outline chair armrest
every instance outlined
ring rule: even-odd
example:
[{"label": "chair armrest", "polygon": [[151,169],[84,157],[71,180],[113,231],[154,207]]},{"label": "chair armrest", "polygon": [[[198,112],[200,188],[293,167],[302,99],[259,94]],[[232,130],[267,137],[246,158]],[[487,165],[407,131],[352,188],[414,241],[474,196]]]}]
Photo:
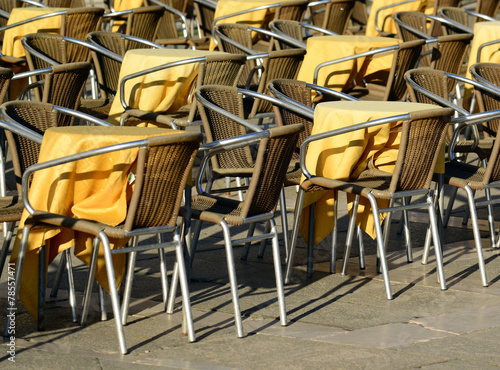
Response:
[{"label": "chair armrest", "polygon": [[167,11],[170,13],[174,14],[176,16],[180,19],[183,26],[183,36],[186,40],[189,36],[187,31],[188,30],[188,26],[187,19],[184,13],[158,0],[149,0],[149,2],[155,5],[161,6]]},{"label": "chair armrest", "polygon": [[215,25],[222,20],[236,16],[245,14],[261,10],[264,10],[278,7],[282,4],[280,3],[271,3],[273,4],[268,4],[251,8],[249,9],[244,10],[221,16],[217,18],[215,18],[212,24],[212,29],[214,29]]},{"label": "chair armrest", "polygon": [[300,150],[300,165],[302,173],[309,179],[313,176],[306,167],[305,160],[307,150],[307,146],[312,142],[328,138],[330,137],[368,128],[384,124],[407,120],[410,119],[410,114],[401,114],[403,115],[398,115],[365,122],[356,124],[349,126],[325,132],[312,135],[306,138],[301,145]]},{"label": "chair armrest", "polygon": [[64,41],[69,42],[80,45],[86,47],[95,52],[98,53],[102,54],[108,57],[121,63],[123,61],[123,57],[101,46],[94,43],[88,38],[88,42],[87,42],[65,36],[63,38]]},{"label": "chair armrest", "polygon": [[375,49],[345,57],[320,63],[315,69],[313,79],[313,84],[317,84],[318,77],[320,69],[321,69],[327,66],[347,61],[352,60],[363,57],[372,56],[378,54],[383,54],[393,52],[399,48],[399,44],[394,45]]},{"label": "chair armrest", "polygon": [[24,25],[25,24],[39,20],[47,18],[66,14],[66,10],[62,10],[54,12],[53,12],[33,17],[25,20],[1,27],[0,28],[0,32],[13,28]]},{"label": "chair armrest", "polygon": [[[0,120],[0,128],[4,130],[10,131],[16,134],[24,137],[36,143],[41,144],[42,142],[43,136],[35,131],[31,130],[24,126],[18,124],[17,122],[9,120],[8,118],[4,118],[6,121]],[[2,116],[5,117],[5,115]]]},{"label": "chair armrest", "polygon": [[149,141],[146,139],[133,141],[130,142],[108,146],[87,151],[48,161],[33,165],[27,168],[24,173],[22,179],[22,197],[24,205],[27,211],[32,215],[35,211],[28,199],[29,183],[30,177],[34,172],[67,163],[83,159],[116,151],[129,149],[139,147],[146,147]]},{"label": "chair armrest", "polygon": [[22,2],[31,5],[36,6],[34,7],[48,8],[49,6],[37,1],[33,0],[19,0]]},{"label": "chair armrest", "polygon": [[490,41],[482,44],[478,47],[477,54],[476,63],[479,63],[481,58],[481,54],[483,50],[484,47],[490,46],[495,44],[500,43],[500,39],[498,39],[496,40]]},{"label": "chair armrest", "polygon": [[270,132],[267,130],[262,130],[257,132],[253,132],[248,134],[204,144],[200,146],[199,151],[207,151],[206,155],[205,155],[201,164],[199,174],[196,183],[198,194],[206,194],[202,186],[202,179],[205,172],[208,167],[208,160],[215,155],[232,150],[256,144],[261,140],[270,136]]},{"label": "chair armrest", "polygon": [[484,14],[479,13],[475,11],[467,9],[464,9],[466,13],[472,16],[488,21],[498,21],[498,20],[494,18]]}]

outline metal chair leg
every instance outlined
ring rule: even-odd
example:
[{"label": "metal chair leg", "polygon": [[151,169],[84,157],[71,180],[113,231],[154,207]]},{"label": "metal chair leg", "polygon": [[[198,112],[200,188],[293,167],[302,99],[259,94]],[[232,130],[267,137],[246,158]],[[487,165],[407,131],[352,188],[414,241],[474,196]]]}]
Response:
[{"label": "metal chair leg", "polygon": [[285,284],[289,284],[291,281],[293,262],[297,240],[298,236],[300,220],[304,198],[305,192],[304,190],[300,188],[297,196],[295,216],[292,230],[292,234],[290,240],[290,247],[289,245],[290,250],[286,264],[285,280]]},{"label": "metal chair leg", "polygon": [[3,242],[0,257],[0,276],[2,275],[3,269],[5,265],[6,259],[10,246],[13,234],[13,231],[15,226],[15,222],[10,222],[8,223],[7,224],[6,235]]},{"label": "metal chair leg", "polygon": [[341,273],[341,275],[347,275],[347,270],[352,244],[353,239],[357,213],[360,197],[359,195],[356,195],[353,205],[352,212],[352,216],[349,222],[348,230],[347,235],[344,254],[344,258]]},{"label": "metal chair leg", "polygon": [[488,282],[486,274],[484,258],[482,250],[482,246],[479,228],[478,225],[478,221],[476,209],[474,199],[474,191],[468,186],[466,186],[465,189],[467,193],[468,200],[470,211],[471,220],[472,220],[473,231],[478,257],[478,262],[483,286],[488,286]]},{"label": "metal chair leg", "polygon": [[221,225],[223,230],[226,253],[228,271],[232,297],[234,309],[234,315],[238,338],[244,336],[239,299],[237,282],[236,271],[234,261],[234,257],[231,240],[231,237],[228,225],[222,220]]},{"label": "metal chair leg", "polygon": [[368,198],[371,204],[373,216],[374,216],[374,223],[376,232],[377,246],[378,251],[379,255],[380,265],[384,281],[386,291],[386,295],[388,299],[393,299],[393,297],[389,278],[388,269],[385,250],[385,246],[383,243],[383,236],[382,229],[380,225],[380,221],[378,207],[376,199],[370,192]]},{"label": "metal chair leg", "polygon": [[[137,252],[133,251],[129,253],[128,263],[125,282],[125,288],[123,293],[123,297],[121,311],[121,317],[122,325],[127,325],[127,320],[130,301],[132,285],[134,276],[135,265],[137,256]],[[138,240],[137,242],[138,237],[134,237],[132,242],[133,246],[137,246]]]},{"label": "metal chair leg", "polygon": [[428,204],[428,209],[431,229],[432,231],[433,240],[436,259],[438,278],[442,290],[447,290],[444,274],[442,251],[438,228],[437,223],[436,210],[433,202],[432,193],[429,193],[426,200]]},{"label": "metal chair leg", "polygon": [[84,291],[82,307],[82,311],[81,320],[80,324],[85,326],[89,310],[92,290],[97,263],[97,259],[98,255],[100,241],[98,238],[94,238],[93,243],[93,247],[90,265],[89,266],[87,281]]},{"label": "metal chair leg", "polygon": [[38,327],[38,331],[45,331],[45,312],[44,307],[45,303],[46,283],[46,270],[47,266],[46,251],[46,246],[44,245],[39,248],[38,271],[38,318],[37,323]]},{"label": "metal chair leg", "polygon": [[[160,268],[162,287],[162,295],[164,306],[164,310],[166,311],[167,310],[168,302],[168,292],[169,290],[168,285],[167,270],[166,263],[165,252],[163,248],[159,248],[158,251],[160,263]],[[163,237],[159,236],[159,242],[163,242],[162,238]]]},{"label": "metal chair leg", "polygon": [[111,250],[108,239],[104,231],[101,231],[99,235],[103,248],[104,256],[109,287],[112,306],[115,322],[119,344],[120,351],[123,355],[127,353],[125,338],[123,327],[120,319],[121,315],[120,304],[118,296],[115,276],[112,258]]},{"label": "metal chair leg", "polygon": [[68,285],[68,298],[72,313],[72,319],[74,323],[78,322],[78,318],[76,304],[76,296],[74,282],[70,249],[66,249],[64,252],[65,258],[65,265],[67,273]]},{"label": "metal chair leg", "polygon": [[311,278],[313,273],[314,255],[314,250],[315,218],[315,205],[314,203],[310,205],[309,218],[308,233],[309,233],[308,237],[307,256],[307,268],[306,277]]},{"label": "metal chair leg", "polygon": [[334,212],[334,221],[335,223],[334,228],[332,232],[331,257],[330,264],[330,273],[336,273],[336,251],[337,247],[338,225],[338,193],[339,192],[335,191]]},{"label": "metal chair leg", "polygon": [[270,220],[271,226],[271,233],[275,235],[272,239],[273,255],[274,266],[276,283],[278,299],[280,310],[280,320],[282,326],[286,326],[287,322],[285,300],[283,282],[281,266],[280,254],[278,236],[276,225],[273,219]]}]

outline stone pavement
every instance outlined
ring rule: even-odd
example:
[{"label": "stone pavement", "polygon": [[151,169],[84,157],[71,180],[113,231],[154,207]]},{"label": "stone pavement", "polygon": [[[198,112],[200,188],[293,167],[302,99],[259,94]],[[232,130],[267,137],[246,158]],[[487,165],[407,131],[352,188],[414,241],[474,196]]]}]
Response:
[{"label": "stone pavement", "polygon": [[[412,239],[414,246],[414,263],[406,263],[402,236],[397,234],[396,216],[389,245],[388,258],[394,299],[390,301],[385,298],[383,281],[376,271],[375,243],[365,236],[366,269],[360,271],[357,256],[351,256],[348,275],[339,275],[341,260],[337,260],[337,274],[329,274],[329,238],[315,248],[314,277],[305,277],[305,244],[299,239],[293,283],[285,287],[286,301],[289,325],[280,327],[270,248],[265,251],[263,259],[257,257],[258,247],[254,247],[246,261],[239,260],[243,248],[235,247],[240,300],[246,336],[240,339],[236,338],[221,230],[211,225],[203,229],[201,241],[193,265],[190,286],[197,341],[191,344],[181,333],[180,299],[173,315],[163,313],[157,255],[153,252],[141,254],[138,259],[129,322],[125,330],[129,355],[120,356],[110,307],[107,321],[101,321],[95,296],[88,325],[82,327],[71,321],[64,281],[57,298],[50,298],[46,305],[46,331],[37,332],[35,322],[19,302],[16,320],[16,364],[8,361],[8,342],[4,343],[0,359],[2,367],[45,368],[131,368],[154,366],[177,368],[369,368],[373,369],[400,368],[495,368],[500,366],[500,282],[500,252],[490,248],[486,223],[481,226],[490,287],[481,286],[471,228],[462,224],[463,196],[445,233],[444,260],[448,291],[441,291],[437,283],[433,255],[426,266],[420,263],[426,226],[425,213],[412,214]],[[74,257],[75,282],[80,303],[87,269]],[[4,326],[7,290],[5,270],[0,283],[0,325]],[[345,214],[341,217],[339,236],[341,246],[345,238],[348,218]],[[56,264],[50,267],[48,282],[52,282]],[[169,271],[172,271],[174,252],[169,252]],[[288,189],[289,205],[293,205],[293,189]],[[290,208],[288,214],[291,222],[293,212]]]}]

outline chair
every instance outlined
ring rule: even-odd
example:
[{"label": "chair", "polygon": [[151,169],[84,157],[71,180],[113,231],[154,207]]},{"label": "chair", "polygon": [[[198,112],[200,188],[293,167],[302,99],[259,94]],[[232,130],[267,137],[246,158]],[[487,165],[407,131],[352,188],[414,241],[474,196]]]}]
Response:
[{"label": "chair", "polygon": [[[478,0],[476,4],[475,12],[481,14],[485,15],[492,18],[495,18],[497,14],[500,5],[500,1],[496,0]],[[478,19],[479,22],[482,19]]]},{"label": "chair", "polygon": [[[160,21],[164,15],[165,9],[163,6],[147,6],[149,7],[144,7],[121,11],[112,13],[108,13],[103,16],[103,20],[108,20],[116,18],[126,17],[126,21],[120,27],[119,31],[125,35],[132,36],[147,40],[153,42],[156,38],[157,33]],[[143,47],[140,43],[136,44],[132,41],[130,47],[131,49]]]},{"label": "chair", "polygon": [[190,63],[199,63],[198,75],[195,88],[207,85],[236,86],[238,80],[247,59],[243,55],[235,54],[221,54],[206,55],[206,57],[186,59],[180,62],[168,63],[161,66],[138,72],[128,76],[123,77],[120,83],[120,94],[122,106],[125,110],[120,119],[121,124],[133,124],[137,119],[142,122],[149,121],[175,128],[185,128],[197,119],[199,119],[195,102],[193,101],[182,107],[177,113],[169,114],[162,112],[147,112],[137,109],[133,109],[125,99],[125,85],[128,81],[133,84],[133,78],[141,76],[160,70]]},{"label": "chair", "polygon": [[[200,180],[198,180],[198,195],[193,197],[190,210],[192,218],[205,222],[216,223],[222,227],[224,235],[237,332],[239,337],[244,336],[239,305],[234,257],[232,249],[234,245],[269,239],[273,239],[273,257],[280,309],[281,325],[286,325],[286,314],[283,290],[279,252],[278,237],[274,220],[274,210],[278,201],[284,178],[299,135],[303,130],[303,124],[273,128],[232,139],[228,142],[240,143],[236,146],[231,146],[227,149],[234,149],[243,145],[246,146],[253,143],[259,143],[258,150],[253,173],[245,200],[241,202],[208,194],[201,186]],[[238,95],[238,89],[229,87],[215,88],[205,86],[195,93],[202,120],[224,119],[220,115],[230,118],[235,116],[216,108],[219,105],[212,102],[216,101],[224,102],[216,97],[219,89],[228,92]],[[268,221],[272,224],[270,233],[252,237],[253,227],[251,226],[248,238],[232,241],[229,226],[253,224],[262,221]],[[215,148],[205,158],[201,168],[205,171],[208,159],[213,155],[220,153],[218,141],[205,146]]]},{"label": "chair", "polygon": [[[305,115],[308,110],[307,108],[313,109],[316,102],[338,100],[356,101],[357,99],[347,94],[319,86],[295,80],[280,79],[276,79],[269,82],[269,90],[272,95],[281,100],[290,104],[298,106],[300,110],[297,112],[282,106],[275,105],[275,113],[278,126],[291,124],[302,123],[305,129],[300,136],[287,173],[284,182],[284,187],[291,186],[300,186],[302,178],[302,172],[300,168],[300,148],[304,140],[311,135],[313,126],[313,119]],[[311,278],[312,274],[313,264],[314,230],[309,229],[308,252],[307,276]],[[282,223],[285,237],[285,245],[289,247],[288,234],[288,222],[286,216],[286,208],[285,196],[280,197],[280,207],[282,215]],[[335,273],[335,249],[332,247],[332,255],[330,271]],[[285,272],[285,285],[290,282],[291,271]],[[334,240],[336,240],[336,234],[337,229],[335,227],[334,232]],[[288,249],[286,255],[288,261],[289,255],[289,251]]]},{"label": "chair", "polygon": [[[202,138],[201,134],[189,133],[181,133],[174,135],[164,135],[122,144],[109,146],[38,164],[30,167],[23,178],[23,200],[31,216],[24,229],[17,263],[16,274],[17,289],[22,270],[25,249],[31,227],[36,224],[50,225],[58,227],[65,227],[90,234],[94,237],[96,249],[102,241],[110,290],[121,354],[125,354],[127,351],[121,317],[125,314],[128,301],[127,292],[124,303],[124,313],[120,313],[120,305],[117,292],[111,255],[117,253],[132,253],[131,259],[137,251],[175,246],[176,251],[178,271],[180,275],[185,317],[190,342],[195,340],[189,300],[189,295],[183,257],[181,234],[177,222],[177,217],[187,179],[191,176],[191,169]],[[94,156],[133,148],[139,148],[135,185],[125,221],[121,224],[114,226],[102,224],[86,219],[78,219],[33,209],[28,198],[28,179],[32,173],[42,169]],[[160,232],[173,232],[173,241],[159,244],[137,246],[134,242],[131,247],[111,250],[108,238],[126,239],[145,234],[156,234]],[[89,279],[86,291],[85,303],[82,321],[85,321],[89,300],[91,279]],[[49,118],[54,116],[50,105],[41,106],[41,110],[45,109],[46,114]],[[129,290],[132,282],[131,277],[126,284]],[[167,195],[157,198],[158,193]],[[90,269],[95,267],[95,258]],[[46,272],[41,271],[41,277]]]},{"label": "chair", "polygon": [[107,119],[114,98],[118,90],[119,76],[122,61],[126,51],[140,44],[142,48],[161,48],[161,46],[145,40],[117,33],[104,31],[90,32],[87,38],[88,43],[95,47],[92,51],[92,56],[96,72],[97,80],[100,92],[100,97],[92,100],[88,99],[82,102],[81,110],[87,113],[103,119]]},{"label": "chair", "polygon": [[[81,62],[79,63],[69,63],[57,65],[39,70],[34,70],[16,75],[15,78],[23,78],[27,76],[31,77],[35,82],[27,86],[26,90],[34,90],[36,100],[76,110],[79,106],[83,91],[92,65],[87,62]],[[25,90],[20,98],[21,100],[26,92]]]},{"label": "chair", "polygon": [[193,0],[193,9],[198,33],[198,37],[210,39],[212,34],[212,29],[217,2],[210,0]]},{"label": "chair", "polygon": [[[188,37],[188,28],[187,19],[184,11],[179,10],[172,6],[172,1],[164,0],[165,1],[155,0],[149,0],[150,5],[157,5],[162,6],[165,10],[163,16],[159,22],[158,28],[155,41],[158,44],[166,46],[184,45],[186,47],[196,47],[197,43],[192,40]],[[187,5],[187,1],[182,1],[183,4],[179,4],[184,9]],[[182,37],[179,36],[179,27],[178,23],[180,23],[180,29],[182,32]]]},{"label": "chair", "polygon": [[362,100],[387,101],[391,101],[406,100],[407,94],[407,89],[403,74],[408,70],[414,68],[417,64],[425,44],[425,40],[414,40],[401,43],[394,51],[393,59],[391,68],[388,74],[377,72],[371,75],[365,75],[363,79],[365,87],[356,87],[347,93]]},{"label": "chair", "polygon": [[[362,123],[311,136],[302,142],[300,162],[301,168],[306,180],[301,183],[296,208],[301,211],[305,192],[312,190],[326,190],[330,189],[347,192],[356,196],[354,204],[353,212],[348,231],[348,240],[352,240],[356,218],[355,216],[358,202],[361,196],[369,199],[375,223],[378,255],[384,279],[387,298],[392,299],[392,295],[385,252],[385,247],[390,228],[391,208],[395,199],[404,198],[411,194],[419,193],[425,196],[425,201],[397,207],[397,210],[410,209],[416,207],[427,208],[429,215],[434,241],[438,275],[442,290],[446,289],[442,265],[441,253],[435,212],[432,196],[433,192],[430,188],[431,179],[446,129],[454,110],[448,109],[435,109],[437,110],[415,112],[404,115],[390,117]],[[353,180],[345,181],[311,175],[305,164],[306,148],[311,142],[333,136],[403,120],[400,146],[398,156],[393,174],[374,169],[369,167]],[[287,271],[291,269],[293,261],[300,217],[300,211],[295,218],[291,240],[291,247],[287,264]],[[343,274],[345,274],[351,245],[347,243],[344,257]],[[388,212],[385,222],[385,230],[382,234],[379,213]],[[377,201],[382,201],[384,205],[380,210]],[[422,137],[429,138],[421,141]]]},{"label": "chair", "polygon": [[323,28],[341,35],[345,34],[347,30],[349,21],[353,12],[355,5],[355,0],[322,0],[320,1],[310,2],[309,5],[313,25]]}]

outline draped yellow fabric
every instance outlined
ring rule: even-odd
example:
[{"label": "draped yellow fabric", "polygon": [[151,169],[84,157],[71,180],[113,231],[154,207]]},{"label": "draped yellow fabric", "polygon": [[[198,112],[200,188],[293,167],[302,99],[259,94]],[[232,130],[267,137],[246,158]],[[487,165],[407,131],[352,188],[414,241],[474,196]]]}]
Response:
[{"label": "draped yellow fabric", "polygon": [[[55,16],[31,22],[9,29],[4,32],[2,48],[2,55],[11,56],[20,58],[25,56],[24,48],[21,43],[21,38],[25,35],[31,33],[43,32],[46,33],[59,33],[61,26],[61,16]],[[66,9],[67,8],[44,8],[29,7],[25,8],[14,8],[11,13],[7,25],[10,25],[16,23],[38,16]]]},{"label": "draped yellow fabric", "polygon": [[483,62],[500,63],[500,58],[499,43],[484,47],[481,51],[481,55],[478,61],[478,50],[481,45],[488,42],[500,39],[500,21],[496,22],[476,22],[474,26],[474,36],[472,41],[466,77],[471,79],[470,70],[469,72],[470,66],[478,62]]},{"label": "draped yellow fabric", "polygon": [[[368,162],[372,159],[375,167],[388,172],[392,172],[397,158],[400,139],[399,127],[402,122],[398,122],[352,132],[313,142],[308,147],[306,158],[306,167],[312,174],[346,181],[355,177],[367,167]],[[321,103],[317,105],[314,115],[313,135],[363,122],[412,112],[440,108],[434,105],[402,102],[342,101]],[[333,231],[334,223],[334,191],[325,192],[309,192],[305,194],[304,205],[301,218],[300,231],[305,241],[308,237],[309,205],[316,203],[314,244],[317,244]],[[368,200],[361,197],[357,218],[357,224],[362,228],[373,238],[375,237],[374,222]],[[444,169],[444,150],[439,161],[439,169],[442,173]],[[349,197],[350,204],[354,197]]]},{"label": "draped yellow fabric", "polygon": [[[307,42],[307,52],[296,79],[310,83],[314,83],[314,72],[317,66],[322,63],[375,49],[400,44],[401,40],[392,38],[380,37],[352,36],[320,36],[309,38]],[[357,59],[334,64],[321,68],[319,71],[317,84],[323,86],[340,91],[347,87],[352,87],[353,81],[364,62],[364,58]],[[390,70],[394,54],[390,53],[382,56],[373,58],[369,64],[365,74],[369,74],[381,70]]]},{"label": "draped yellow fabric", "polygon": [[[133,9],[145,6],[144,0],[115,0],[113,3],[114,10],[117,12],[120,11]],[[123,20],[114,20],[112,29],[113,33],[118,31],[120,27],[124,22]]]},{"label": "draped yellow fabric", "polygon": [[423,11],[428,0],[419,0],[381,10],[378,14],[377,21],[376,20],[376,14],[379,9],[386,6],[401,2],[401,0],[374,0],[372,4],[367,23],[366,36],[377,36],[379,33],[375,26],[375,21],[380,31],[396,34],[396,28],[391,14],[402,11]]},{"label": "draped yellow fabric", "polygon": [[[199,63],[191,63],[171,68],[167,68],[157,72],[144,75],[128,81],[125,85],[125,91],[126,101],[130,107],[157,113],[176,113],[180,107],[186,104],[189,94],[197,76]],[[128,51],[125,55],[120,71],[119,82],[124,76],[164,64],[188,59],[201,57],[215,53],[206,50],[174,49],[136,49]],[[120,92],[118,91],[110,110],[108,121],[116,125],[120,122],[120,115],[125,111],[120,101]]]},{"label": "draped yellow fabric", "polygon": [[[138,152],[138,148],[129,150],[115,152],[85,159],[36,172],[29,191],[29,200],[35,209],[73,217],[89,219],[116,226],[125,220],[128,200],[131,194],[132,186],[128,180],[129,173],[134,171],[134,165]],[[41,148],[39,163],[92,149],[125,142],[144,139],[148,137],[176,133],[174,130],[154,128],[73,126],[69,127],[52,128],[46,131]],[[75,255],[85,263],[89,265],[92,248],[92,238],[88,235],[74,232],[68,229],[45,229],[35,228],[30,233],[20,289],[20,297],[26,308],[33,316],[37,317],[38,290],[38,260],[39,248],[45,244],[47,248],[47,263],[53,260],[57,254],[75,245]],[[104,288],[109,289],[103,256],[101,249],[97,269],[96,278]],[[123,276],[125,265],[125,255],[115,255],[113,259],[117,283],[119,287]],[[29,215],[25,210],[21,221],[18,234],[11,257],[11,262],[16,261],[23,225]],[[115,249],[125,244],[123,240],[121,244],[111,244]]]}]

